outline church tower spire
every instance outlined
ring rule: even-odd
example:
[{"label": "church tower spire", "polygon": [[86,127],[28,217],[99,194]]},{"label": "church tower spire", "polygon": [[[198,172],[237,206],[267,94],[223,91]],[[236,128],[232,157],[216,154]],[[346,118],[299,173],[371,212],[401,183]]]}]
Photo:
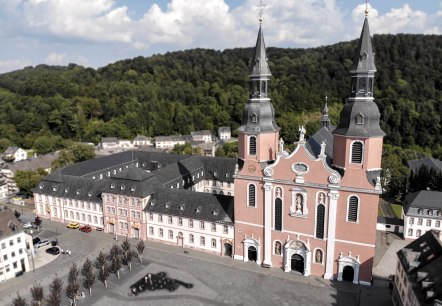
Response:
[{"label": "church tower spire", "polygon": [[271,76],[271,72],[269,67],[262,27],[262,19],[260,16],[260,25],[254,51],[254,56],[251,63],[249,75],[250,89],[250,94],[248,102],[245,107],[243,112],[242,125],[238,128],[239,138],[239,158],[245,160],[249,159],[259,161],[275,160],[278,149],[279,133],[280,128],[276,125],[274,108],[268,95],[268,84]]},{"label": "church tower spire", "polygon": [[[366,15],[362,29],[351,72],[351,93],[340,115],[340,119],[338,127],[333,131],[334,137],[334,150],[333,161],[334,165],[340,168],[347,169],[353,167],[358,167],[366,170],[380,168],[380,164],[382,144],[382,139],[385,134],[380,127],[380,112],[374,100],[373,92],[374,80],[376,69],[367,15],[368,11],[366,9]],[[375,149],[379,152],[368,152]]]},{"label": "church tower spire", "polygon": [[327,95],[325,98],[325,104],[322,113],[322,117],[320,123],[321,123],[321,127],[325,127],[329,129],[330,127],[330,121],[328,112]]}]

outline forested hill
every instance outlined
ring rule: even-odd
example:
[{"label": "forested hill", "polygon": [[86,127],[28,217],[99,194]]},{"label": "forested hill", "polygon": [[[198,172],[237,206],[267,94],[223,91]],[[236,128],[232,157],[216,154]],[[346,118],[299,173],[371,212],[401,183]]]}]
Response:
[{"label": "forested hill", "polygon": [[[140,133],[152,136],[174,134],[186,134],[193,130],[208,129],[215,131],[220,125],[230,125],[234,131],[240,123],[242,112],[248,97],[248,69],[252,54],[252,48],[220,51],[197,49],[120,61],[95,70],[72,64],[67,67],[54,67],[42,65],[0,75],[0,147],[12,143],[27,148],[35,148],[39,151],[56,149],[64,144],[59,138],[98,142],[101,136],[116,136],[122,138],[131,138]],[[385,142],[406,147],[416,145],[429,148],[435,152],[441,152],[442,76],[442,36],[408,35],[376,35],[373,39],[377,68],[375,97],[382,114],[382,126],[387,135]],[[349,69],[352,63],[356,47],[356,41],[309,49],[292,49],[268,48],[268,55],[273,76],[270,85],[271,97],[276,110],[277,121],[287,142],[295,140],[299,124],[307,124],[309,134],[318,127],[321,107],[327,94],[335,123],[341,107],[349,93],[350,84]]]}]

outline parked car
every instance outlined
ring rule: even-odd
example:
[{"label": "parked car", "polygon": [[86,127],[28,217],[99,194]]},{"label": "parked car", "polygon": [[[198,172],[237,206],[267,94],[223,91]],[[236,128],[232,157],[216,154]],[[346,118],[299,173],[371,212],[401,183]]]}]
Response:
[{"label": "parked car", "polygon": [[36,238],[33,238],[33,245],[34,245],[40,242],[42,240],[38,237],[34,237]]},{"label": "parked car", "polygon": [[39,248],[50,244],[50,241],[47,239],[43,239],[45,240],[42,240],[35,244],[34,247]]},{"label": "parked car", "polygon": [[96,231],[103,231],[103,228],[98,227],[97,226]]},{"label": "parked car", "polygon": [[58,255],[60,253],[60,249],[57,247],[51,247],[47,249],[46,248],[46,252],[53,255]]},{"label": "parked car", "polygon": [[90,225],[83,225],[85,226],[81,226],[79,229],[80,231],[88,233],[91,232],[92,228],[91,229]]},{"label": "parked car", "polygon": [[25,224],[24,222],[22,226],[23,228],[24,229],[29,229],[33,227],[32,223],[30,222],[25,222]]},{"label": "parked car", "polygon": [[79,226],[79,223],[75,222],[70,222],[67,226],[67,228],[75,229],[79,228],[80,224]]}]

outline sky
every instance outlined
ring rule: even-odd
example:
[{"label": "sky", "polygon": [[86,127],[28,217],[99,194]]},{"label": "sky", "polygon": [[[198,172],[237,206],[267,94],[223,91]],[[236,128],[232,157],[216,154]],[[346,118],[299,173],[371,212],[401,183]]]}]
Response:
[{"label": "sky", "polygon": [[[0,73],[6,72],[40,64],[63,65],[74,63],[87,67],[97,68],[124,59],[195,48],[208,48],[220,50],[238,47],[251,47],[255,44],[259,23],[259,0],[0,0]],[[262,0],[264,7],[262,11],[264,35],[267,47],[309,48],[358,38],[364,20],[365,0]],[[373,0],[368,2],[371,34],[397,33],[442,34],[442,0]]]}]

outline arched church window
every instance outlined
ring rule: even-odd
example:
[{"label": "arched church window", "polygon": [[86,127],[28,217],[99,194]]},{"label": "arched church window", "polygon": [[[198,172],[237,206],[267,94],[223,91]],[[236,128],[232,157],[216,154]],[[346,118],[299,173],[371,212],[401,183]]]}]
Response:
[{"label": "arched church window", "polygon": [[359,83],[358,92],[361,93],[365,93],[366,91],[366,80],[365,78],[361,78],[359,79]]},{"label": "arched church window", "polygon": [[316,238],[321,239],[325,238],[324,237],[324,229],[325,213],[325,209],[324,205],[320,204],[317,206],[316,217]]},{"label": "arched church window", "polygon": [[319,249],[318,248],[315,252],[315,263],[320,264],[324,263],[323,262],[323,251]]},{"label": "arched church window", "polygon": [[361,164],[362,163],[363,153],[363,146],[362,142],[358,141],[356,141],[352,144],[351,163]]},{"label": "arched church window", "polygon": [[256,138],[255,136],[251,136],[249,139],[249,155],[256,155]]},{"label": "arched church window", "polygon": [[256,198],[255,200],[256,194],[256,189],[255,185],[251,184],[250,184],[248,188],[248,206],[253,207],[257,206],[256,205]]},{"label": "arched church window", "polygon": [[275,201],[275,211],[274,218],[275,218],[274,222],[274,226],[276,231],[281,231],[282,229],[282,201],[280,198],[276,198]]},{"label": "arched church window", "polygon": [[357,222],[358,220],[358,219],[359,199],[355,196],[352,196],[349,198],[348,207],[347,221],[352,222]]},{"label": "arched church window", "polygon": [[274,253],[276,255],[281,255],[282,253],[282,246],[281,242],[277,241],[275,242]]}]

